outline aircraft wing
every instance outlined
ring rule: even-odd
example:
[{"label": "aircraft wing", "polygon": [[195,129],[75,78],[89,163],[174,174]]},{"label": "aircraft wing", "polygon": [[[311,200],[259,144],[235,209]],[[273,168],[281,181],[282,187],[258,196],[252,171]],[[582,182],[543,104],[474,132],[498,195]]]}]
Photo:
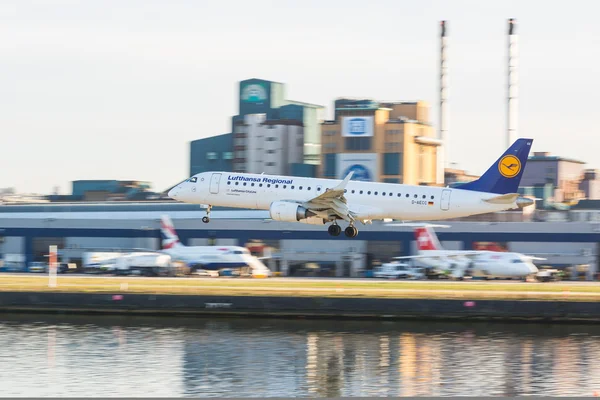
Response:
[{"label": "aircraft wing", "polygon": [[330,215],[334,215],[349,222],[353,222],[355,219],[353,213],[349,210],[345,196],[344,197],[345,188],[353,175],[354,171],[351,171],[337,186],[322,193],[318,196],[307,201],[302,204],[307,209],[316,213],[321,217],[329,218]]}]

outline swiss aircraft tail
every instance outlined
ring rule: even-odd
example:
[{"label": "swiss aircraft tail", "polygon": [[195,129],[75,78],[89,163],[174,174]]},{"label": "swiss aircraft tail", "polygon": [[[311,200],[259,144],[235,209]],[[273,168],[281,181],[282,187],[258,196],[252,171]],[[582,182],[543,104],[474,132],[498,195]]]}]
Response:
[{"label": "swiss aircraft tail", "polygon": [[161,218],[162,245],[162,249],[170,249],[183,246],[180,241],[172,222],[169,216],[163,215]]},{"label": "swiss aircraft tail", "polygon": [[477,180],[455,187],[459,189],[501,194],[517,193],[519,185],[528,157],[533,139],[520,138],[516,140],[510,148]]},{"label": "swiss aircraft tail", "polygon": [[434,230],[427,226],[422,227],[417,227],[414,232],[417,243],[418,251],[429,250],[443,250],[441,245]]}]

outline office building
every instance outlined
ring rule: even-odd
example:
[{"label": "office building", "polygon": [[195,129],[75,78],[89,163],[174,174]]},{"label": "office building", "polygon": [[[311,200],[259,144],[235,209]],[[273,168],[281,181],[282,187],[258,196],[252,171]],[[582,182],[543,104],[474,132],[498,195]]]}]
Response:
[{"label": "office building", "polygon": [[322,124],[322,160],[320,173],[322,177],[342,179],[350,171],[354,171],[353,179],[370,181],[427,185],[436,183],[437,148],[442,142],[435,136],[435,132],[429,121],[429,105],[424,101],[410,102],[380,102],[368,99],[337,99],[335,103],[334,120],[326,121]]},{"label": "office building", "polygon": [[[291,158],[289,152],[281,157],[282,162],[288,160],[289,165],[276,167],[269,165],[271,171],[289,171],[291,175],[306,176],[315,176],[320,159],[321,123],[323,119],[324,106],[285,99],[285,84],[259,79],[250,79],[239,82],[239,114],[231,118],[231,133],[202,139],[191,142],[190,155],[190,175],[216,169],[227,171],[234,171],[234,146],[238,152],[247,151],[244,134],[247,116],[252,116],[251,121],[262,118],[265,126],[270,126],[273,134],[281,134],[287,137],[289,132],[293,131],[292,136],[296,136],[299,128],[302,132],[302,148],[300,160],[296,157],[297,153],[295,149]],[[235,160],[236,170],[253,171],[260,166],[255,163],[251,167],[245,164],[248,158],[246,155]],[[279,141],[281,145],[289,149],[286,138]],[[266,151],[273,150],[274,143],[270,143]],[[277,160],[272,160],[267,163],[277,163]],[[275,153],[268,153],[273,159]],[[260,169],[264,168],[266,163],[262,163]],[[253,146],[256,151],[259,147]],[[253,134],[258,132],[253,129]]]},{"label": "office building", "polygon": [[267,120],[267,114],[247,114],[242,121],[235,122],[233,137],[234,151],[233,172],[261,173],[277,175],[294,175],[292,165],[303,163],[304,149],[304,140],[303,127],[301,121],[292,119],[283,119]]}]

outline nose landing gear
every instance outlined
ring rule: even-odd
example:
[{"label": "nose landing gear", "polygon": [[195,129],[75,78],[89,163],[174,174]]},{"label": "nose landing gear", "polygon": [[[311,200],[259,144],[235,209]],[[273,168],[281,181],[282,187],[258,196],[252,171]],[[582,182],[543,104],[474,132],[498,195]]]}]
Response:
[{"label": "nose landing gear", "polygon": [[203,217],[202,220],[203,223],[207,223],[210,222],[210,214],[212,206],[208,204],[206,216]]}]

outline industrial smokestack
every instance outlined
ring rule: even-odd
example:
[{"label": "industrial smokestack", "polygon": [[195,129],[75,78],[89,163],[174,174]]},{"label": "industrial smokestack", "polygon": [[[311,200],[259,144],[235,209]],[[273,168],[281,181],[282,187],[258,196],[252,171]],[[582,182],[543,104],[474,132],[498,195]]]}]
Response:
[{"label": "industrial smokestack", "polygon": [[445,158],[445,153],[447,126],[447,99],[448,95],[447,80],[447,58],[446,54],[447,48],[447,21],[441,21],[440,44],[440,98],[439,121],[438,139],[440,139],[442,143],[437,149],[437,169],[436,178],[438,184],[444,184]]},{"label": "industrial smokestack", "polygon": [[508,87],[507,88],[507,122],[506,143],[505,148],[507,148],[518,138],[518,37],[516,33],[516,20],[512,18],[508,20],[508,67],[507,71],[508,75],[507,80]]}]

